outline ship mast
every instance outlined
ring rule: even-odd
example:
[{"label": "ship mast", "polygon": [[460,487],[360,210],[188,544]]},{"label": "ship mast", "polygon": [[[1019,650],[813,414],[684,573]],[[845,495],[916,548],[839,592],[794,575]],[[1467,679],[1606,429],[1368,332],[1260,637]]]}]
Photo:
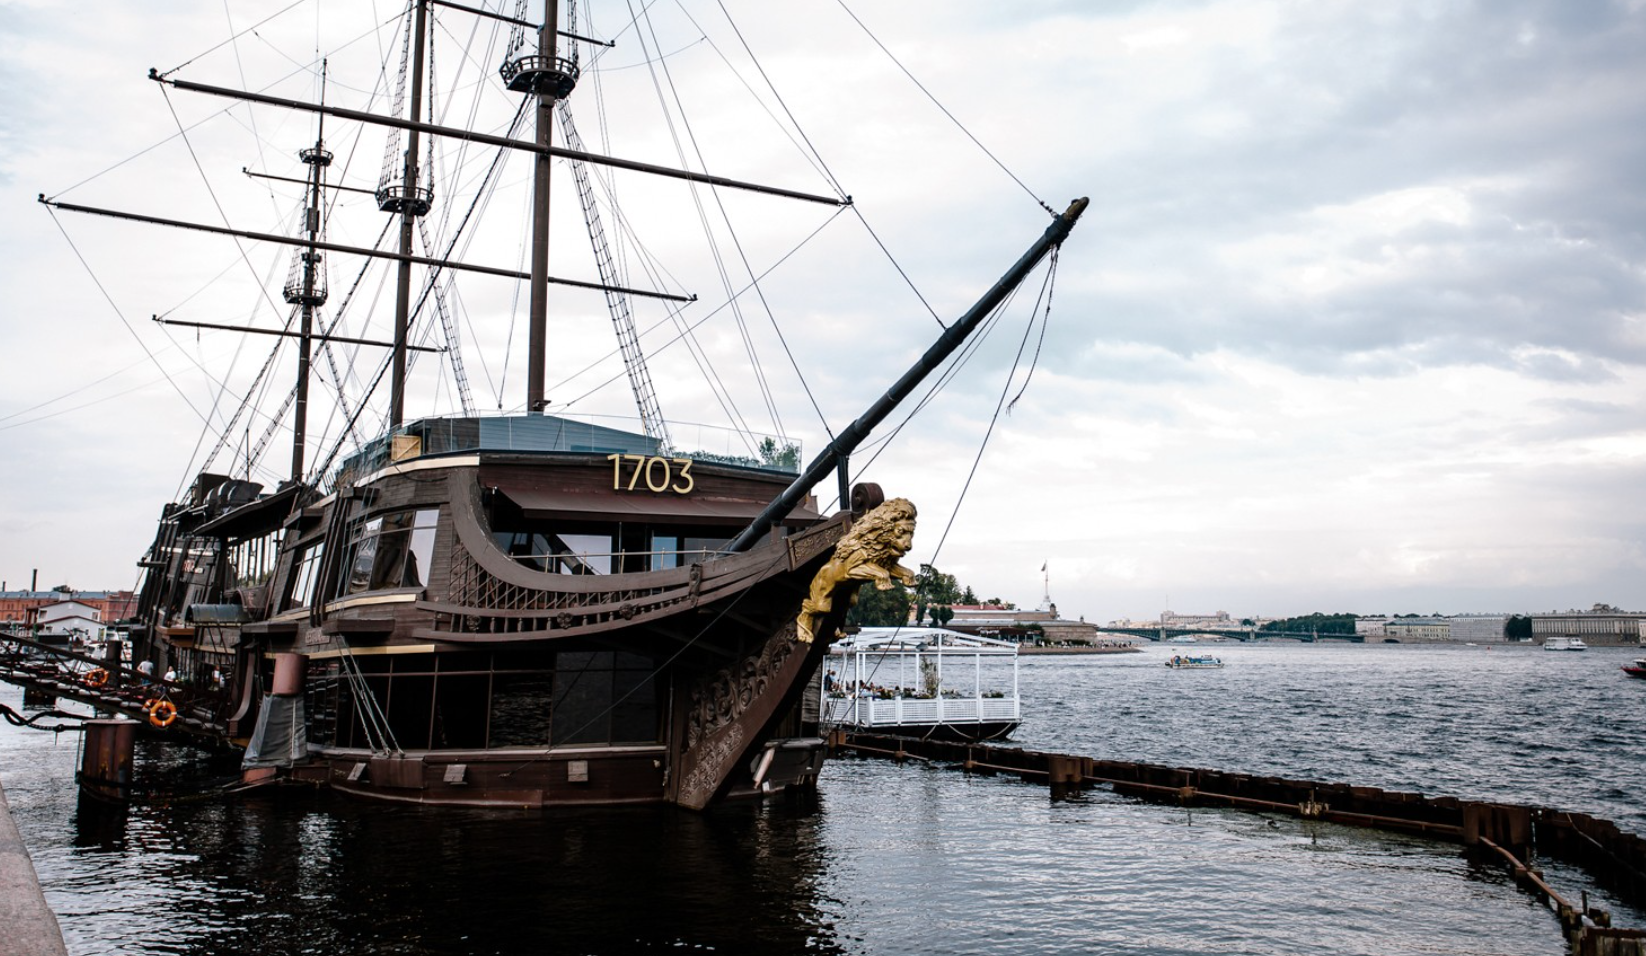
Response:
[{"label": "ship mast", "polygon": [[[307,184],[308,200],[305,209],[306,245],[294,255],[294,267],[301,263],[301,276],[291,275],[283,290],[284,300],[301,308],[298,353],[298,364],[294,406],[291,480],[300,483],[304,476],[306,431],[314,310],[326,301],[327,291],[317,243],[322,232],[321,203],[323,172],[332,162],[333,154],[323,149],[324,114],[321,114],[314,147],[300,151],[299,156],[310,168]],[[322,103],[324,99],[324,80],[325,68],[322,64]]]},{"label": "ship mast", "polygon": [[[579,76],[575,55],[563,58],[558,55],[559,0],[544,0],[544,17],[538,28],[537,53],[523,55],[524,28],[516,28],[509,55],[500,68],[500,75],[510,90],[536,96],[536,154],[534,170],[528,340],[527,413],[541,413],[545,405],[549,224],[554,104],[570,95]],[[525,4],[523,0],[518,9],[523,15]]]},{"label": "ship mast", "polygon": [[[409,128],[400,187],[381,187],[377,194],[379,209],[401,215],[399,250],[402,257],[411,257],[415,218],[427,213],[432,205],[432,189],[419,188],[418,154],[420,131],[415,125]],[[389,424],[391,431],[404,421],[404,398],[407,363],[407,345],[411,292],[411,262],[409,258],[401,258],[397,278]],[[409,116],[415,123],[422,115],[424,59],[426,43],[427,0],[416,0],[413,21],[410,110]]]}]

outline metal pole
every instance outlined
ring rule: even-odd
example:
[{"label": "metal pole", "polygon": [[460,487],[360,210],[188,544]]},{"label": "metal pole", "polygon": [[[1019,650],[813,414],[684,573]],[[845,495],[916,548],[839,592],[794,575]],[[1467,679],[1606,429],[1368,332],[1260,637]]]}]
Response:
[{"label": "metal pole", "polygon": [[[397,279],[393,360],[389,425],[391,431],[404,421],[404,398],[407,363],[407,344],[411,291],[411,261],[403,259],[400,263]],[[418,185],[418,168],[419,130],[414,127],[409,130],[403,177],[404,203],[401,210],[400,251],[403,256],[412,255],[414,209]],[[411,84],[410,116],[415,120],[421,118],[424,59],[426,40],[426,2],[418,1],[414,19],[414,48]]]},{"label": "metal pole", "polygon": [[[546,326],[551,170],[551,158],[547,150],[552,145],[554,94],[552,89],[539,89],[537,93],[536,141],[542,151],[537,153],[534,169],[534,194],[528,340],[527,413],[540,413],[546,404]],[[544,0],[544,24],[539,30],[539,54],[552,65],[557,52],[558,0]]]},{"label": "metal pole", "polygon": [[322,164],[319,160],[324,138],[317,134],[314,162],[311,171],[311,200],[307,212],[307,230],[309,242],[303,254],[304,268],[301,305],[301,320],[298,350],[298,376],[294,406],[291,480],[300,482],[304,476],[307,408],[308,403],[314,307],[315,271],[319,256],[315,245],[320,227],[320,207]]}]

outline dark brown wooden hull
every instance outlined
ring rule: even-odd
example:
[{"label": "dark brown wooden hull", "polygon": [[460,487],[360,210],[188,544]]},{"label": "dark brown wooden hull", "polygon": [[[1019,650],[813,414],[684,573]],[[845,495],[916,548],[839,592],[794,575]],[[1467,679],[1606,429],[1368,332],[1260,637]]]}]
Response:
[{"label": "dark brown wooden hull", "polygon": [[[327,497],[295,496],[279,523],[280,558],[250,620],[216,628],[217,661],[236,660],[229,724],[250,742],[248,766],[260,780],[274,774],[372,799],[440,805],[534,807],[667,802],[698,809],[732,795],[770,792],[813,782],[823,754],[814,711],[802,701],[822,652],[798,637],[795,621],[813,578],[852,524],[849,513],[826,519],[805,508],[747,552],[665,560],[646,543],[733,532],[785,479],[711,464],[695,469],[694,498],[628,494],[603,456],[584,454],[483,454],[422,459],[384,468]],[[562,573],[502,549],[501,539],[558,527],[606,535],[612,546],[597,573]],[[150,636],[178,655],[204,638],[206,626],[181,627],[198,604],[152,611]],[[271,690],[301,704],[277,722],[301,724],[302,741],[265,741],[259,720]],[[366,529],[398,524],[429,537],[421,556],[381,535],[366,558]],[[208,518],[203,528],[270,533],[232,511]],[[198,538],[172,533],[169,554],[201,549]],[[381,568],[394,546],[412,571]],[[819,624],[834,633],[850,600]],[[640,548],[624,553],[638,529],[645,531]],[[182,594],[176,581],[153,592]],[[225,534],[223,553],[241,546]]]}]

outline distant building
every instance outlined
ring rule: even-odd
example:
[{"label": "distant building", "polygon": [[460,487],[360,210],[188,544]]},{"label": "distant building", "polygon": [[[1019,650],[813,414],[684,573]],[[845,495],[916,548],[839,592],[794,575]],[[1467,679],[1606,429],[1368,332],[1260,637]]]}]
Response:
[{"label": "distant building", "polygon": [[1363,637],[1381,637],[1386,636],[1386,627],[1390,620],[1388,617],[1358,617],[1355,621],[1355,633]]},{"label": "distant building", "polygon": [[105,634],[100,609],[89,604],[72,600],[60,600],[37,608],[31,625],[41,638],[54,638],[69,639],[77,637],[84,640],[101,640]]},{"label": "distant building", "polygon": [[1507,640],[1506,631],[1508,616],[1503,614],[1491,615],[1482,614],[1478,615],[1458,615],[1448,618],[1450,625],[1451,639],[1455,641],[1480,643],[1489,642],[1503,642]]},{"label": "distant building", "polygon": [[1227,611],[1218,611],[1213,614],[1178,614],[1170,610],[1164,610],[1160,618],[1160,625],[1166,628],[1189,629],[1216,629],[1223,630],[1235,628],[1236,624]]},{"label": "distant building", "polygon": [[1392,618],[1387,621],[1384,630],[1384,640],[1405,643],[1440,641],[1447,641],[1451,639],[1450,623],[1446,620],[1434,618]]},{"label": "distant building", "polygon": [[1052,602],[1046,610],[1025,610],[996,605],[951,605],[954,616],[945,626],[953,630],[978,636],[993,637],[1021,642],[1043,640],[1049,643],[1095,643],[1096,626],[1082,621],[1068,621],[1059,617],[1056,605]]},{"label": "distant building", "polygon": [[136,597],[133,591],[68,591],[0,590],[0,629],[22,630],[32,626],[40,609],[67,600],[75,601],[95,609],[103,626],[134,616],[136,609]]},{"label": "distant building", "polygon": [[1646,633],[1646,613],[1622,611],[1609,605],[1597,604],[1589,611],[1571,611],[1529,615],[1531,619],[1533,640],[1539,643],[1550,637],[1582,637],[1586,643],[1641,644]]}]

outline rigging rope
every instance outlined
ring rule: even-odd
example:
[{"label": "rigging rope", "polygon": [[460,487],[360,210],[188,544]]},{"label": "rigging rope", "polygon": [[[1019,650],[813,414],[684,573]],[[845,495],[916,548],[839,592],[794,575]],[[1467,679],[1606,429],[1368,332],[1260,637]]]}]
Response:
[{"label": "rigging rope", "polygon": [[210,427],[210,420],[193,403],[138,334],[110,295],[105,287],[56,216],[54,211],[48,206],[48,213],[65,238],[74,254],[109,305],[149,359],[163,375],[185,404],[202,422],[205,426]]},{"label": "rigging rope", "polygon": [[[730,307],[730,298],[709,312],[684,326],[679,325],[679,310],[671,309],[670,314],[656,322],[640,333],[641,337],[649,334],[668,321],[675,320],[677,334],[654,350],[652,354],[659,354],[677,342],[686,341],[689,348],[695,340],[690,334],[722,311]],[[769,275],[813,240],[844,211],[846,207],[839,207],[829,217],[793,248],[787,252],[748,284],[733,293],[732,298],[743,295],[757,281]],[[564,387],[618,354],[615,349],[559,382],[557,388]],[[565,404],[568,407],[590,396],[619,379],[620,374],[609,377]]]},{"label": "rigging rope", "polygon": [[[654,64],[649,72],[664,115],[664,119],[681,166],[689,168],[680,133],[668,104],[671,98],[686,133],[686,140],[691,143],[701,168],[703,159],[666,63]],[[739,305],[733,300],[731,310],[750,361],[750,368],[768,413],[779,432],[783,431],[775,402]],[[730,274],[715,242],[712,228],[702,201],[701,192],[694,184],[689,192],[723,288],[729,293],[731,286]],[[649,18],[647,22],[651,48],[660,48]],[[738,421],[742,431],[752,434],[753,430],[739,414]],[[660,81],[656,66],[662,66],[663,79],[668,84],[669,97],[664,94],[664,82]],[[644,51],[648,40],[638,29],[637,34]],[[730,230],[730,222],[726,221],[726,228]],[[725,213],[723,205],[721,211],[724,219]]]},{"label": "rigging rope", "polygon": [[303,4],[307,0],[294,0],[294,2],[242,31],[231,36],[227,39],[199,53],[171,69],[159,74],[163,79],[191,64],[196,60],[236,41],[240,38],[290,11],[294,8]]},{"label": "rigging rope", "polygon": [[[772,562],[751,574],[751,583],[739,590],[717,614],[690,637],[683,641],[681,647],[651,670],[650,678],[654,678],[664,673],[677,660],[735,610],[738,605],[773,568],[786,563],[789,559],[786,548],[774,556]],[[628,691],[616,698],[605,708],[566,736],[575,740],[577,735],[615,710],[618,705],[640,690],[651,685],[649,681],[635,681]],[[548,758],[550,754],[546,752],[526,760],[509,770],[501,772],[500,776],[506,778],[539,762]]]},{"label": "rigging rope", "polygon": [[[232,226],[187,134],[171,100],[165,84],[160,84],[162,95],[178,129],[179,134],[224,225]],[[234,356],[218,384],[218,391],[213,400],[211,414],[215,416],[228,387],[228,380],[232,375],[246,344],[243,338],[235,349]],[[259,280],[240,237],[233,238],[241,260],[252,273],[253,280]],[[273,312],[279,311],[270,297],[266,284],[259,281],[258,287],[263,301],[269,304]],[[283,343],[283,339],[276,342],[271,351],[278,354]],[[284,327],[288,331],[293,317],[289,315]],[[252,462],[247,460],[248,478]],[[190,478],[186,472],[182,480],[186,483]],[[231,426],[225,426],[226,433]]]},{"label": "rigging rope", "polygon": [[[1007,400],[1006,396],[1009,392],[1035,324],[1033,316],[1040,314],[1041,306],[1045,306],[1045,315],[1042,321],[1042,331],[1049,320],[1052,284],[1055,279],[1057,248],[1054,247],[1047,275],[1020,344],[1012,367],[1008,375],[995,409],[952,512],[929,562],[935,566],[937,556],[941,551],[957,517],[996,425]],[[1023,384],[1025,389],[1029,380],[1027,376]],[[1032,378],[1033,369],[1032,365],[1028,374]],[[1036,359],[1039,353],[1037,345]]]},{"label": "rigging rope", "polygon": [[1059,213],[1040,198],[1015,174],[977,139],[896,57],[846,4],[845,0],[837,0],[842,9],[887,56],[934,105],[991,160],[1044,210],[1055,217]]},{"label": "rigging rope", "polygon": [[375,754],[403,754],[384,713],[357,662],[350,646],[344,641],[339,659],[350,689],[363,715],[362,725]]}]

